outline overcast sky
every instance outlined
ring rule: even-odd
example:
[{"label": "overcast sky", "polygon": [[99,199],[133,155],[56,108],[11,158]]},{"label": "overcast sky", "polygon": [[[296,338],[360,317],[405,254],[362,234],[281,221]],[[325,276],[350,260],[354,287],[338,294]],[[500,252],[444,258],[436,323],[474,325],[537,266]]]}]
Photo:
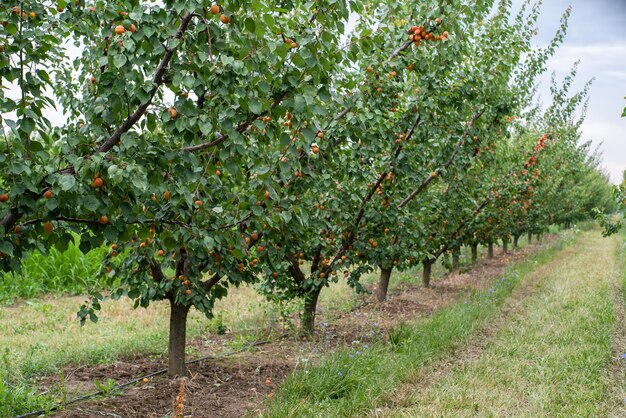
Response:
[{"label": "overcast sky", "polygon": [[[583,127],[583,140],[593,140],[594,145],[599,145],[603,155],[603,165],[614,183],[619,183],[626,168],[626,118],[620,118],[626,103],[624,99],[626,95],[626,0],[544,0],[541,17],[538,24],[540,32],[536,40],[540,45],[548,42],[558,27],[560,18],[568,6],[572,5],[572,14],[566,39],[548,65],[550,72],[555,71],[560,79],[565,76],[576,61],[580,60],[577,86],[579,90],[585,82],[595,77],[590,93],[590,99],[587,118]],[[549,75],[540,88],[546,101],[549,99]],[[523,0],[514,0],[517,9]]]}]

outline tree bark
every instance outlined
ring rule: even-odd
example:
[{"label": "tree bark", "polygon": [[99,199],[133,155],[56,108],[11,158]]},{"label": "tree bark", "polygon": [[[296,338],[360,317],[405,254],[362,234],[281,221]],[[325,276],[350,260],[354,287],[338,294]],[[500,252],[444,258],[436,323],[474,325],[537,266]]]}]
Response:
[{"label": "tree bark", "polygon": [[378,286],[376,294],[376,297],[379,302],[385,302],[387,298],[388,288],[392,271],[393,268],[386,268],[380,267],[380,274]]},{"label": "tree bark", "polygon": [[170,327],[169,334],[168,357],[169,361],[168,368],[168,377],[184,376],[186,374],[185,367],[186,328],[187,322],[187,317],[190,307],[180,304],[174,302],[174,297],[170,301]]},{"label": "tree bark", "polygon": [[430,281],[431,277],[433,260],[427,259],[423,261],[423,272],[422,279],[424,287],[429,287],[430,285]]},{"label": "tree bark", "polygon": [[316,312],[319,295],[321,291],[321,288],[309,291],[305,296],[304,305],[303,310],[301,314],[301,324],[300,328],[301,334],[305,335],[309,335],[313,334],[315,327],[315,322]]},{"label": "tree bark", "polygon": [[476,264],[478,257],[478,244],[472,244],[471,247],[471,258],[472,264]]},{"label": "tree bark", "polygon": [[489,242],[488,245],[488,257],[489,259],[493,259],[494,257],[494,253],[493,242]]},{"label": "tree bark", "polygon": [[507,238],[503,238],[503,254],[508,254],[508,240]]},{"label": "tree bark", "polygon": [[459,249],[454,249],[452,255],[452,267],[453,271],[457,271],[459,269],[460,263],[460,253]]},{"label": "tree bark", "polygon": [[519,245],[519,235],[515,235],[514,237],[513,244],[513,249],[518,249]]},{"label": "tree bark", "polygon": [[532,242],[532,234],[530,231],[528,234],[528,244],[531,244]]}]

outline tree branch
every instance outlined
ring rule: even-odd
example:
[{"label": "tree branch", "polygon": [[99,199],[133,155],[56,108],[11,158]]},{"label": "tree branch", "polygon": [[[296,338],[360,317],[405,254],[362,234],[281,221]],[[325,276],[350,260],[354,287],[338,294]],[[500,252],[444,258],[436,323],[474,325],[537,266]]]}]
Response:
[{"label": "tree branch", "polygon": [[[454,161],[463,143],[464,138],[466,137],[469,132],[469,128],[483,115],[484,111],[481,111],[477,114],[476,114],[469,124],[449,159],[440,167],[436,169],[433,173],[437,174],[446,170]],[[402,201],[400,203],[397,207],[401,208],[405,206],[420,193],[433,181],[436,176],[432,176],[432,172],[427,178],[423,180],[421,184]]]}]

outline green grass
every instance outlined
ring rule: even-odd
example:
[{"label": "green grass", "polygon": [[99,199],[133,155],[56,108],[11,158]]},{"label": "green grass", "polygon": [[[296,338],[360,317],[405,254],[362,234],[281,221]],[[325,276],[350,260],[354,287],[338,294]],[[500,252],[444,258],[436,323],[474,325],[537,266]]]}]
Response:
[{"label": "green grass", "polygon": [[[84,255],[73,245],[66,253],[53,252],[47,257],[37,253],[27,260],[21,277],[6,276],[0,279],[0,301],[5,301],[0,307],[0,354],[10,361],[0,363],[0,375],[4,379],[0,386],[0,403],[21,413],[34,409],[33,404],[43,408],[64,395],[61,388],[54,388],[44,396],[37,395],[43,388],[36,390],[37,378],[42,375],[62,375],[62,367],[112,363],[118,360],[136,356],[165,356],[167,340],[168,303],[155,303],[148,309],[132,309],[132,303],[126,299],[104,302],[99,322],[80,327],[76,319],[76,312],[83,300],[83,296],[69,296],[68,293],[84,293],[85,287],[99,286],[94,277],[104,249]],[[273,333],[282,332],[285,326],[293,326],[301,305],[298,301],[282,305],[268,302],[256,292],[253,286],[242,286],[229,292],[228,297],[216,303],[216,317],[210,321],[196,311],[190,314],[188,336],[213,339],[216,334],[227,332],[233,335],[224,350],[239,349],[251,341],[265,338]],[[338,283],[323,291],[320,298],[318,323],[327,322],[331,323],[340,315],[352,309],[371,296],[358,295],[344,283]],[[420,269],[394,273],[390,289],[407,284],[414,285],[420,281]],[[433,269],[434,279],[445,276],[447,270],[439,262]],[[362,277],[365,284],[377,283],[378,270]],[[191,346],[187,352],[191,359],[202,354]],[[14,298],[26,298],[11,306],[6,303]],[[469,265],[469,248],[461,259]],[[316,360],[326,348],[320,345],[320,352],[314,355]]]},{"label": "green grass", "polygon": [[563,246],[572,242],[572,233],[568,233],[567,238],[562,239],[549,250],[542,252],[515,266],[489,290],[476,293],[466,299],[434,313],[432,317],[411,323],[402,324],[390,333],[389,343],[382,341],[368,348],[357,343],[353,349],[341,351],[327,357],[318,366],[301,368],[284,381],[277,392],[274,401],[270,402],[264,416],[283,417],[301,416],[314,417],[362,416],[369,410],[375,407],[399,385],[410,378],[411,374],[427,362],[445,355],[470,338],[476,330],[495,316],[503,302],[508,298],[524,276],[541,265],[550,262]]},{"label": "green grass", "polygon": [[434,384],[421,391],[405,388],[406,395],[403,404],[414,405],[403,409],[392,410],[377,416],[409,417],[418,416],[561,416],[565,417],[608,416],[603,404],[611,391],[602,376],[611,360],[615,320],[612,291],[620,266],[615,255],[615,239],[602,239],[597,230],[585,233],[583,245],[578,245],[574,254],[559,263],[553,263],[546,277],[537,285],[538,289],[515,313],[502,329],[492,338],[478,358],[470,358]]},{"label": "green grass", "polygon": [[21,273],[16,274],[8,273],[4,274],[0,273],[0,303],[13,303],[16,299],[31,298],[47,293],[57,294],[62,293],[76,294],[83,293],[89,289],[101,287],[96,275],[107,249],[103,247],[93,250],[86,254],[82,253],[76,244],[70,243],[66,251],[61,252],[53,248],[47,256],[37,251],[31,254],[24,260]]}]

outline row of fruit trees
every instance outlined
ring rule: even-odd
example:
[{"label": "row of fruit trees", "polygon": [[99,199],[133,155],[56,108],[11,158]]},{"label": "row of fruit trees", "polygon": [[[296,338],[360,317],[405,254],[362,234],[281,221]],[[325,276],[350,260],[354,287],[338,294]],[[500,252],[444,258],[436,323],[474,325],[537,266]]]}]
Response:
[{"label": "row of fruit trees", "polygon": [[[542,50],[530,46],[540,8],[531,4],[516,12],[507,0],[407,2],[393,0],[365,1],[231,0],[218,4],[205,0],[177,1],[58,1],[7,1],[0,5],[0,106],[3,137],[0,143],[0,265],[4,271],[19,272],[20,262],[34,250],[63,249],[79,235],[81,250],[111,246],[101,271],[109,280],[108,297],[130,297],[138,308],[163,299],[171,304],[169,375],[184,373],[186,316],[193,306],[211,318],[214,304],[234,286],[250,283],[274,300],[302,299],[302,332],[313,331],[318,294],[331,283],[342,280],[361,291],[360,276],[376,268],[382,273],[376,296],[383,302],[392,272],[422,265],[426,286],[432,264],[446,256],[457,257],[461,247],[514,242],[523,234],[540,234],[551,224],[566,224],[587,218],[593,207],[614,210],[607,178],[579,134],[588,91],[571,92],[575,70],[561,83],[554,82],[548,107],[534,104],[536,81],[566,33],[568,10],[552,42]],[[78,316],[95,320],[104,293],[94,292]],[[57,105],[65,114],[63,121],[48,121],[45,110]]]}]

